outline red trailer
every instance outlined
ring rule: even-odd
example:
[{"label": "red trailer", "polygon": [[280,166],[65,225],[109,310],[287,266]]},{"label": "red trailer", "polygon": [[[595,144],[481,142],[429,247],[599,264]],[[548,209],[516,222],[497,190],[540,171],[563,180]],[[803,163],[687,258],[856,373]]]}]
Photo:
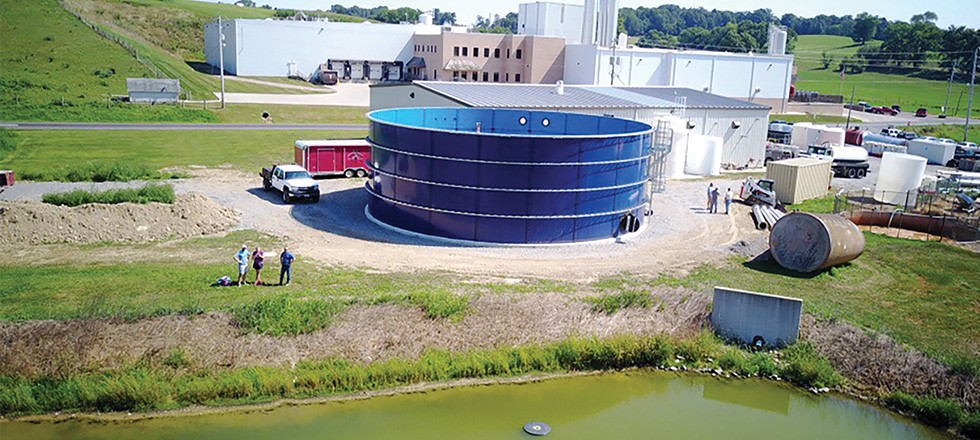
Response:
[{"label": "red trailer", "polygon": [[346,177],[365,177],[369,173],[366,162],[370,160],[371,156],[370,144],[364,139],[350,139],[348,140],[299,140],[295,142],[295,162],[306,169],[314,176],[344,175]]},{"label": "red trailer", "polygon": [[8,170],[0,170],[0,188],[13,185],[15,181],[14,171]]}]

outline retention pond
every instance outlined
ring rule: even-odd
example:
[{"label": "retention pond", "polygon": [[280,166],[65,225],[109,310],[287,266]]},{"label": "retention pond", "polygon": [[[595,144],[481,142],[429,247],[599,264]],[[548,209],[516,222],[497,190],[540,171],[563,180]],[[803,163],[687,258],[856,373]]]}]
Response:
[{"label": "retention pond", "polygon": [[530,439],[523,429],[526,422],[542,421],[554,428],[549,439],[647,438],[656,439],[714,438],[735,439],[777,438],[806,439],[947,439],[942,433],[861,402],[830,395],[814,395],[784,384],[759,380],[730,380],[656,372],[633,372],[564,378],[520,385],[479,386],[311,405],[287,406],[264,411],[238,412],[114,422],[67,421],[61,422],[5,422],[0,425],[3,440],[55,438],[60,439],[191,439],[282,440],[359,438],[368,439],[396,438],[401,439],[459,438],[472,439]]}]

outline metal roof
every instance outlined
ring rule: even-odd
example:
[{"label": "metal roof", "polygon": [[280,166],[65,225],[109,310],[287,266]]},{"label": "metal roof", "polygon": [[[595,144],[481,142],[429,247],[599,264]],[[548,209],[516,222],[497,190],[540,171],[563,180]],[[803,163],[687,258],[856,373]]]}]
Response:
[{"label": "metal roof", "polygon": [[513,84],[462,82],[415,81],[414,84],[470,107],[571,109],[600,108],[634,109],[639,108],[670,109],[678,106],[675,102],[675,97],[686,97],[686,108],[697,109],[742,109],[769,110],[769,106],[752,103],[685,88],[673,87],[613,87],[564,85],[563,94],[558,94],[556,85],[536,84]]},{"label": "metal roof", "polygon": [[179,80],[173,79],[138,78],[126,78],[128,93],[140,92],[167,93],[179,94],[180,91]]}]

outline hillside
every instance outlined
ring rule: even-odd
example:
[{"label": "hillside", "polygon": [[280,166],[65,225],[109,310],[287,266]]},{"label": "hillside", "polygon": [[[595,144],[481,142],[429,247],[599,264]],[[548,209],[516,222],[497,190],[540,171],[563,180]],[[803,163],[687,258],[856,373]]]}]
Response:
[{"label": "hillside", "polygon": [[[815,91],[826,94],[842,94],[848,100],[853,86],[855,91],[855,100],[867,101],[877,105],[901,105],[904,110],[913,110],[919,107],[927,107],[930,114],[938,114],[946,99],[948,82],[942,79],[948,77],[950,71],[939,68],[935,63],[928,63],[921,69],[891,67],[879,70],[867,70],[862,73],[846,73],[842,82],[838,66],[843,57],[855,55],[860,46],[847,37],[823,35],[800,35],[798,39],[795,52],[798,71],[797,89]],[[952,87],[947,115],[965,116],[969,92],[968,84],[957,82]],[[824,51],[835,60],[824,70],[821,60]]]}]

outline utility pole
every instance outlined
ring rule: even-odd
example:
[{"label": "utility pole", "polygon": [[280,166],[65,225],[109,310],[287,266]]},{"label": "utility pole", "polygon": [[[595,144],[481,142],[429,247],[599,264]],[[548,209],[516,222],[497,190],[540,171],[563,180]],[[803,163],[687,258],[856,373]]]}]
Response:
[{"label": "utility pole", "polygon": [[956,59],[951,69],[951,73],[949,82],[947,95],[945,103],[942,110],[944,115],[948,113],[948,108],[949,100],[951,92],[951,87],[954,80],[955,70],[958,64],[958,59]]},{"label": "utility pole", "polygon": [[849,130],[849,126],[851,118],[851,115],[853,108],[856,85],[852,85],[852,93],[850,101],[851,106],[848,106],[848,110],[847,119],[845,130]]},{"label": "utility pole", "polygon": [[968,138],[969,132],[969,127],[974,95],[975,83],[977,66],[977,62],[978,54],[980,54],[980,45],[976,48],[975,48],[973,65],[970,86],[970,96],[968,106],[968,110],[965,127],[964,138],[964,142],[966,142]]},{"label": "utility pole", "polygon": [[225,39],[220,14],[217,19],[217,23],[219,36],[219,63],[221,87],[221,108],[225,109],[225,79],[224,58],[223,53],[225,46]]}]

